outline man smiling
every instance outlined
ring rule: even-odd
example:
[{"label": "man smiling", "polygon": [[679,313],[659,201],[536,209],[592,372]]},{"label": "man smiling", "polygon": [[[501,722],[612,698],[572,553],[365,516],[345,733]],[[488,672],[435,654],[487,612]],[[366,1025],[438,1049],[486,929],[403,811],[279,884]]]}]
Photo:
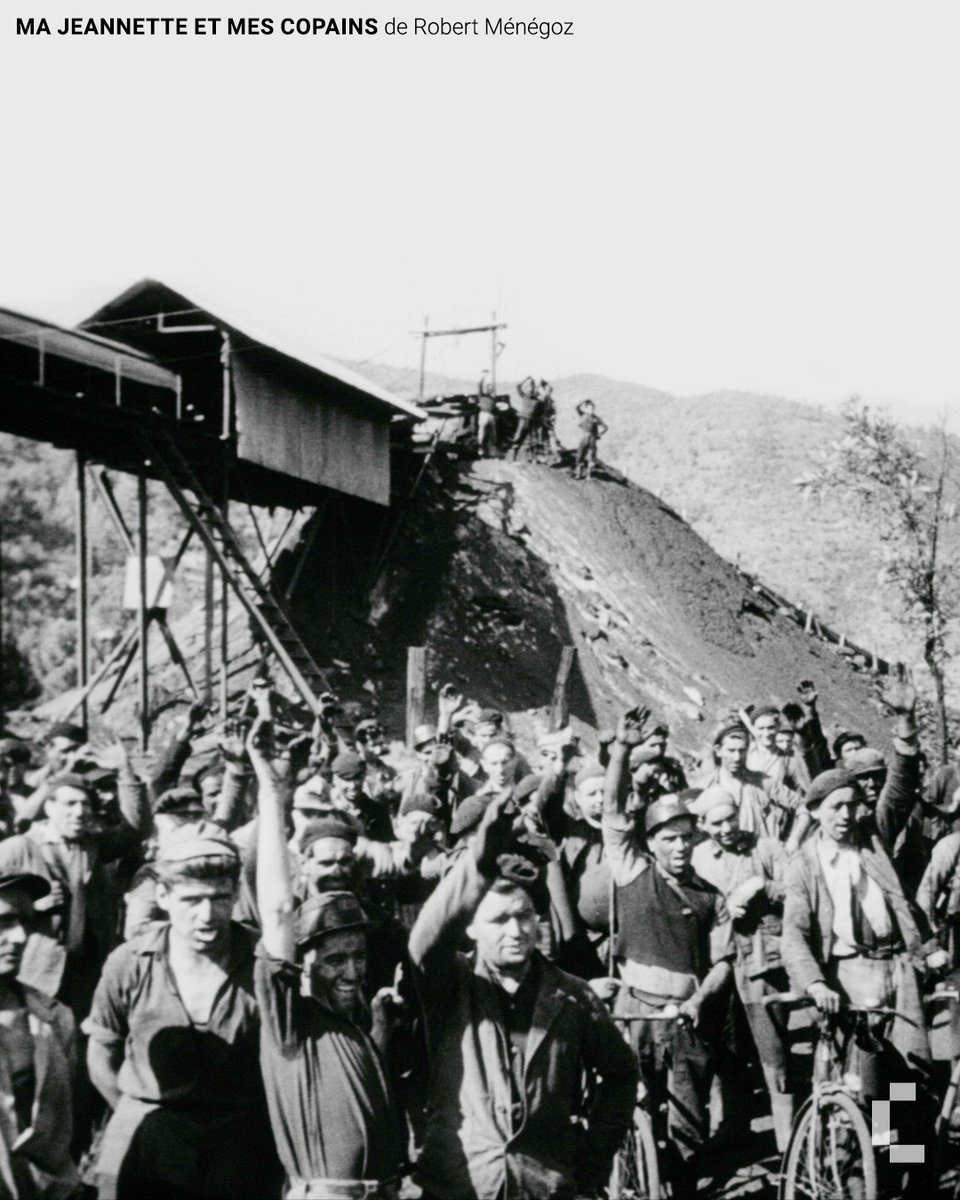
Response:
[{"label": "man smiling", "polygon": [[[271,764],[269,711],[261,698],[261,714],[247,742],[259,786],[258,861],[256,889],[263,933],[256,966],[256,991],[263,1021],[261,1060],[274,1136],[288,1180],[287,1200],[327,1200],[357,1196],[386,1199],[395,1196],[403,1154],[403,1137],[377,1044],[385,1047],[388,1030],[388,998],[384,992],[373,999],[373,1026],[362,994],[367,972],[367,918],[354,894],[339,889],[312,895],[296,910],[289,863],[282,788]],[[347,864],[334,855],[324,868],[327,878],[344,878]],[[340,850],[353,850],[348,839],[342,838]]]}]

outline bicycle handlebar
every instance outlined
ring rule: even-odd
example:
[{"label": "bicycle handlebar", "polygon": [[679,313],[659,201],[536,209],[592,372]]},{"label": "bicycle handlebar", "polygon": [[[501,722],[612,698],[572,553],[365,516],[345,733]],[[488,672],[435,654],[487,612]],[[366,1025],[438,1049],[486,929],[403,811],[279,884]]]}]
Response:
[{"label": "bicycle handlebar", "polygon": [[[911,1018],[891,1007],[880,1005],[854,1005],[847,1003],[843,1003],[841,1008],[835,1013],[826,1015],[871,1015],[899,1017],[910,1022]],[[798,1006],[816,1006],[816,1001],[812,996],[791,992],[773,994],[763,998],[762,1002],[765,1007],[775,1003]]]}]

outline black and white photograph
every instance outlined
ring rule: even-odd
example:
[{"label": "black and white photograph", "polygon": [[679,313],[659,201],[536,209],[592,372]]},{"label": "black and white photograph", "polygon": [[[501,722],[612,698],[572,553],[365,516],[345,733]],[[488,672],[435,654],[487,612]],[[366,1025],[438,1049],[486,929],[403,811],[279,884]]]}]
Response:
[{"label": "black and white photograph", "polygon": [[960,8],[946,1],[572,0],[507,11],[462,0],[375,0],[330,8],[224,0],[188,7],[17,0],[0,19],[0,89],[5,117],[0,265],[0,1200],[959,1200],[960,1181]]}]

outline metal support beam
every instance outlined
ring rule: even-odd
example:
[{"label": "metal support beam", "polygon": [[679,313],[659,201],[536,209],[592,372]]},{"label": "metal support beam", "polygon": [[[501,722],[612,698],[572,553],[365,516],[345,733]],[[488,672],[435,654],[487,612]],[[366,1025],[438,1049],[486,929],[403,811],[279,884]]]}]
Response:
[{"label": "metal support beam", "polygon": [[147,480],[145,470],[141,465],[138,475],[138,563],[139,567],[138,612],[139,662],[141,746],[144,751],[148,749],[150,725],[149,700],[148,619],[147,595]]},{"label": "metal support beam", "polygon": [[213,698],[213,640],[215,600],[214,591],[215,574],[213,557],[208,549],[205,556],[204,589],[204,641],[203,645],[204,659],[203,692],[205,705],[211,706]]},{"label": "metal support beam", "polygon": [[86,459],[79,451],[76,456],[76,557],[77,583],[76,604],[77,626],[76,658],[77,662],[77,681],[83,693],[80,708],[80,720],[85,736],[89,736],[89,714],[86,688],[89,681],[89,554],[87,528]]}]

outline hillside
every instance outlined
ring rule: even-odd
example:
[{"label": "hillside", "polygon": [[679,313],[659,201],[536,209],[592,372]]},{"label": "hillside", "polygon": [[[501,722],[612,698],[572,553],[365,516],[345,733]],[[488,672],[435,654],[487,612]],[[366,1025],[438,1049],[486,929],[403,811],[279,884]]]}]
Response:
[{"label": "hillside", "polygon": [[[891,616],[877,582],[883,559],[876,532],[838,501],[804,502],[794,482],[808,468],[810,452],[837,439],[841,427],[838,413],[778,397],[726,391],[685,398],[592,374],[554,380],[558,409],[558,432],[565,446],[577,443],[575,403],[591,396],[611,429],[601,446],[602,458],[670,505],[720,554],[800,606],[812,609],[817,618],[890,661],[919,662],[919,646]],[[416,389],[417,373],[390,367],[391,385],[406,394]],[[468,387],[461,381],[431,380],[427,391]],[[952,681],[955,695],[960,695],[960,668],[955,668]],[[380,379],[378,366],[372,364],[364,368]]]},{"label": "hillside", "polygon": [[[471,698],[505,709],[528,747],[549,701],[562,646],[576,645],[579,657],[570,692],[573,723],[588,743],[626,707],[643,702],[671,724],[677,746],[690,757],[699,753],[716,717],[743,703],[788,700],[799,678],[815,678],[822,691],[825,722],[860,728],[882,743],[887,739],[873,676],[856,670],[834,649],[811,637],[751,589],[744,577],[654,495],[634,485],[599,479],[580,484],[558,469],[494,461],[461,466],[437,459],[404,512],[395,543],[366,612],[344,610],[340,626],[315,651],[322,662],[338,662],[336,684],[343,699],[376,703],[395,733],[403,729],[406,650],[409,645],[426,645],[430,690],[451,679]],[[307,602],[325,563],[325,547],[313,546],[293,604]],[[233,633],[238,689],[257,660],[243,645],[250,639],[238,614]],[[189,658],[200,655],[199,618],[186,614],[174,627]],[[158,647],[155,694],[176,683],[176,672],[163,666]],[[129,712],[134,690],[132,682],[117,712]],[[311,537],[309,521],[300,536]]]}]

